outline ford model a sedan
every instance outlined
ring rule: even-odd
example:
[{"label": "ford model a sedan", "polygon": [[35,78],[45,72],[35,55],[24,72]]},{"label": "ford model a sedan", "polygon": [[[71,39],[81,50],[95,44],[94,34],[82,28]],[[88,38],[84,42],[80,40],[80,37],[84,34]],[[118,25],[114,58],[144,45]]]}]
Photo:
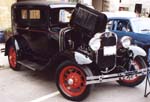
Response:
[{"label": "ford model a sedan", "polygon": [[59,33],[60,29],[66,27],[68,24],[75,5],[70,3],[61,3],[47,2],[25,1],[27,2],[23,2],[15,3],[12,7],[12,21],[13,37],[12,37],[7,41],[6,46],[6,55],[8,55],[10,66],[11,68],[15,70],[19,70],[20,69],[20,65],[23,65],[33,70],[43,70],[51,59],[56,58],[56,56],[59,51]]},{"label": "ford model a sedan", "polygon": [[[119,84],[127,86],[133,87],[139,84],[144,80],[146,71],[146,65],[143,59],[146,55],[145,51],[139,47],[131,45],[131,38],[127,36],[121,38],[120,42],[115,33],[109,32],[104,32],[106,27],[107,19],[105,15],[78,3],[74,10],[73,9],[74,5],[66,4],[58,4],[44,3],[23,2],[12,5],[12,20],[13,36],[7,41],[6,46],[6,50],[5,54],[8,55],[8,58],[10,66],[13,70],[19,70],[21,65],[33,70],[43,70],[49,67],[49,70],[56,69],[56,84],[61,94],[66,98],[75,101],[80,101],[87,97],[93,84],[98,83],[106,82],[112,80],[116,80]],[[67,19],[71,17],[71,20]],[[71,16],[72,11],[73,12],[72,16]]]}]

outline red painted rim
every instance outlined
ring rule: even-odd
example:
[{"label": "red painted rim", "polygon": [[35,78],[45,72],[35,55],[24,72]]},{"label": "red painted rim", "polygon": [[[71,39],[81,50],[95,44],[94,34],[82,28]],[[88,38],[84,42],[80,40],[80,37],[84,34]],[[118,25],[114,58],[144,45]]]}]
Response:
[{"label": "red painted rim", "polygon": [[[141,77],[138,76],[133,77],[135,78],[126,78],[122,80],[123,82],[127,83],[131,84],[129,83],[134,83]],[[141,67],[138,62],[134,60],[134,61],[131,62],[131,63],[134,67],[136,70],[141,69]]]},{"label": "red painted rim", "polygon": [[60,87],[64,93],[68,94],[68,95],[73,97],[81,95],[85,90],[86,88],[86,80],[85,75],[82,71],[82,70],[77,67],[72,65],[73,66],[67,66],[64,68],[63,69],[60,73],[59,81],[60,85]]},{"label": "red painted rim", "polygon": [[11,67],[14,68],[16,67],[16,59],[17,57],[16,52],[14,48],[15,47],[10,47],[9,52],[9,57],[8,55],[9,59],[9,62]]}]

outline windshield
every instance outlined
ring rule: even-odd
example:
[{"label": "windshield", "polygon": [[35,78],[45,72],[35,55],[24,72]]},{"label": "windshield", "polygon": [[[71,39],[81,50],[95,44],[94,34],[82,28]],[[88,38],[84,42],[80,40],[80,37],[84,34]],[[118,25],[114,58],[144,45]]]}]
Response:
[{"label": "windshield", "polygon": [[150,32],[150,19],[148,18],[138,18],[134,19],[131,19],[132,28],[135,33],[146,33]]},{"label": "windshield", "polygon": [[73,8],[64,8],[60,9],[55,9],[52,11],[51,12],[51,19],[50,17],[51,22],[51,26],[55,25],[59,25],[61,23],[69,23],[71,17],[72,11],[73,13]]}]

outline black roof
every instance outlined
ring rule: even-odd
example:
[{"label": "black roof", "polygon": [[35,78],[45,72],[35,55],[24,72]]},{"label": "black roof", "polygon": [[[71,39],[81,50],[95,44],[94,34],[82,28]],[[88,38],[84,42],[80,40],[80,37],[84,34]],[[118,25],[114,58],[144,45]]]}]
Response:
[{"label": "black roof", "polygon": [[51,8],[64,7],[75,7],[76,3],[71,3],[63,2],[49,1],[33,0],[35,1],[32,0],[30,1],[21,1],[14,4],[12,4],[17,6],[21,5],[19,6],[24,5],[33,5],[46,6],[50,6]]}]

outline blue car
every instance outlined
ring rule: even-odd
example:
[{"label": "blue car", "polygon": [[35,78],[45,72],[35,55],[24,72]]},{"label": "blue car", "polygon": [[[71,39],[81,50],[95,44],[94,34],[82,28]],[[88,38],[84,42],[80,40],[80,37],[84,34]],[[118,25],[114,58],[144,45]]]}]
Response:
[{"label": "blue car", "polygon": [[0,30],[0,43],[4,43],[5,42],[4,31],[2,30]]},{"label": "blue car", "polygon": [[123,36],[130,36],[132,39],[132,43],[137,45],[143,48],[147,53],[147,58],[145,58],[145,62],[146,60],[147,64],[150,63],[150,20],[149,18],[145,18],[141,17],[142,18],[136,17],[116,17],[116,16],[114,17],[110,16],[112,17],[107,16],[108,18],[107,29],[111,31],[116,33],[120,39]]}]

